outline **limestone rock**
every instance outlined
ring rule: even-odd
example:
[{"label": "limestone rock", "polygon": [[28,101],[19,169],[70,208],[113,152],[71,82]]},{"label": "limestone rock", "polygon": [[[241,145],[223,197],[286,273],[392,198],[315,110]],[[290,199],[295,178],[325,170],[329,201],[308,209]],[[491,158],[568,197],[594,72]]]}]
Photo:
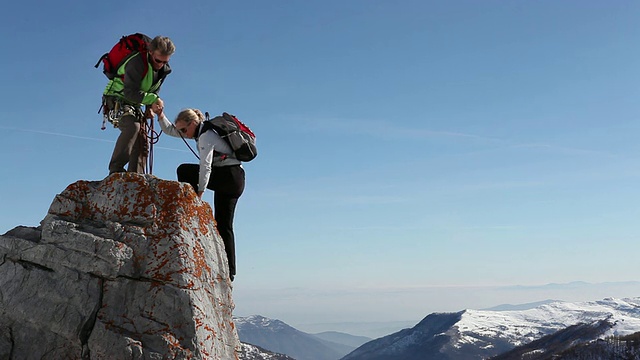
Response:
[{"label": "limestone rock", "polygon": [[0,237],[0,359],[238,359],[240,344],[232,318],[233,304],[224,245],[216,230],[210,206],[199,199],[188,184],[162,180],[150,175],[119,173],[100,181],[79,181],[70,185],[54,199],[39,228],[17,227]]}]

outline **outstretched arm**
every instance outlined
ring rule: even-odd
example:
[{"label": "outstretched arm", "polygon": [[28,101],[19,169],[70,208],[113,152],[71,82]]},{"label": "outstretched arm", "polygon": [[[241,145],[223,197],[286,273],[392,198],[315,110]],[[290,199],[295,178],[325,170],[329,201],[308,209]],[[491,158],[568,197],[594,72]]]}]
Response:
[{"label": "outstretched arm", "polygon": [[215,146],[215,136],[218,136],[212,131],[207,131],[201,135],[198,141],[199,159],[200,157],[199,168],[199,173],[198,196],[201,198],[209,183],[212,170]]},{"label": "outstretched arm", "polygon": [[181,137],[179,132],[171,122],[167,118],[164,113],[163,109],[161,106],[158,111],[157,109],[152,107],[152,113],[156,114],[160,126],[163,132],[171,136],[177,137]]}]

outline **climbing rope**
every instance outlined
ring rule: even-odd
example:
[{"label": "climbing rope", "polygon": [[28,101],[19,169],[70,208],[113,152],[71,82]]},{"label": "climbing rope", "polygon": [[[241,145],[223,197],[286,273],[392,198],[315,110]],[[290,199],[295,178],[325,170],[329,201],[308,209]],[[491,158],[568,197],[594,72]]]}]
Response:
[{"label": "climbing rope", "polygon": [[[183,141],[189,149],[194,155],[198,160],[200,160],[199,156],[197,154],[191,147],[187,142],[185,138],[182,135],[180,131],[178,131],[178,133]],[[209,113],[207,112],[205,112],[205,121],[209,121],[210,120]]]},{"label": "climbing rope", "polygon": [[[153,174],[153,167],[154,157],[153,146],[158,142],[161,135],[162,131],[159,133],[154,130],[154,125],[153,118],[149,119],[145,119],[145,131],[143,132],[145,135],[145,144],[149,144],[148,161],[146,172],[144,173]],[[146,122],[150,120],[150,124]]]},{"label": "climbing rope", "polygon": [[136,117],[140,123],[139,140],[140,152],[147,157],[147,161],[144,165],[144,173],[153,174],[153,145],[158,142],[162,132],[158,133],[154,129],[153,117],[147,118],[140,108],[128,105],[124,105],[120,99],[112,97],[103,96],[101,105],[97,113],[103,113],[103,120],[101,130],[105,130],[107,121],[117,128],[120,120],[123,116],[128,115]]}]

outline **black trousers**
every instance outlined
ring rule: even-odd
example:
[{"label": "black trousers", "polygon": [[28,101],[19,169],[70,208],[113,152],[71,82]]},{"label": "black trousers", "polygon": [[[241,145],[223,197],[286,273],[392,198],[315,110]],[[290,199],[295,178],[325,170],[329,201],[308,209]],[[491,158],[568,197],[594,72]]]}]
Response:
[{"label": "black trousers", "polygon": [[[230,276],[236,275],[235,238],[233,228],[233,223],[236,205],[244,190],[245,184],[245,173],[243,169],[240,165],[232,165],[234,166],[213,167],[209,182],[207,188],[214,191],[214,215],[217,225],[217,229],[225,245],[225,251],[228,258]],[[181,164],[177,170],[178,181],[190,183],[196,192],[198,192],[199,170],[199,164]]]}]

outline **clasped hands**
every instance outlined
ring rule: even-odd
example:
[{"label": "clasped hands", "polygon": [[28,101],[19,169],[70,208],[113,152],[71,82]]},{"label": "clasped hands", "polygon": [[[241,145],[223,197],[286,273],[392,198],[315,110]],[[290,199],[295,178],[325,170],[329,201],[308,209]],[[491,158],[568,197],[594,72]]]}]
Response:
[{"label": "clasped hands", "polygon": [[164,108],[164,103],[161,98],[158,98],[152,105],[147,107],[146,112],[146,118],[151,119],[156,115],[160,117],[162,115]]}]

